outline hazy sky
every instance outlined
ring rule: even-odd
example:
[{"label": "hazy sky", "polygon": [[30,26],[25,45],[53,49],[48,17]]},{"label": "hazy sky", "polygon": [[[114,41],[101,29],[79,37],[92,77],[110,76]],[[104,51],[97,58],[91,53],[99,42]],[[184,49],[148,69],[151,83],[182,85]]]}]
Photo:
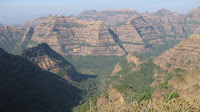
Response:
[{"label": "hazy sky", "polygon": [[30,19],[37,17],[45,16],[50,15],[55,15],[59,14],[68,16],[69,15],[77,14],[85,10],[86,9],[93,9],[97,10],[112,9],[129,8],[137,11],[138,12],[154,12],[160,9],[166,9],[180,13],[185,13],[191,10],[192,9],[200,6],[200,0],[0,0],[0,23],[5,24],[20,24]]}]

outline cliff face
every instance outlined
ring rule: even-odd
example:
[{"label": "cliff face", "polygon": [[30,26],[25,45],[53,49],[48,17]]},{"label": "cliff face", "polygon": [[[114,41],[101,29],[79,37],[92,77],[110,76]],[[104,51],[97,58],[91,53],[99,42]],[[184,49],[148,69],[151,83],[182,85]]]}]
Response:
[{"label": "cliff face", "polygon": [[116,32],[123,44],[125,48],[128,52],[136,52],[138,53],[151,52],[156,49],[160,49],[160,46],[165,47],[166,47],[167,50],[167,44],[172,41],[174,42],[182,40],[188,35],[188,32],[186,32],[186,28],[183,22],[182,21],[183,16],[176,14],[178,13],[171,12],[167,10],[159,10],[159,11],[153,14],[145,14],[137,16],[135,16],[128,21],[127,23],[120,26],[116,28]]},{"label": "cliff face", "polygon": [[80,14],[74,16],[77,18],[81,20],[90,21],[103,21],[103,23],[109,26],[115,25],[119,23],[121,24],[122,22],[126,21],[131,17],[138,14],[136,11],[129,9],[114,9],[110,10],[104,10],[100,11],[92,10],[86,10]]},{"label": "cliff face", "polygon": [[[39,44],[38,46],[31,48],[25,49],[20,55],[20,56],[24,57],[30,61],[36,64],[41,68],[44,70],[48,71],[52,73],[55,73],[60,75],[69,81],[81,81],[80,74],[76,72],[75,67],[74,69],[73,65],[68,62],[60,55],[54,51],[45,43],[42,44]],[[63,74],[60,73],[64,72],[63,73]]]},{"label": "cliff face", "polygon": [[43,111],[53,112],[57,111],[62,112],[69,111],[78,103],[76,102],[80,100],[80,95],[81,91],[77,88],[71,85],[65,80],[58,76],[49,72],[43,70],[38,67],[37,65],[33,64],[29,61],[22,57],[13,55],[6,53],[1,47],[0,50],[0,81],[1,85],[0,86],[1,90],[0,95],[0,111],[5,112],[14,112],[12,111],[28,112],[26,111],[33,112],[35,111],[40,112],[45,112]]},{"label": "cliff face", "polygon": [[125,53],[124,52],[115,41],[115,38],[111,32],[110,33],[111,30],[101,22],[97,21],[98,22],[88,22],[80,21],[74,18],[59,15],[51,18],[45,23],[42,23],[35,28],[34,31],[32,38],[29,41],[28,47],[32,47],[38,43],[42,43],[44,42],[51,46],[51,48],[55,50],[57,52],[63,55],[122,55]]}]

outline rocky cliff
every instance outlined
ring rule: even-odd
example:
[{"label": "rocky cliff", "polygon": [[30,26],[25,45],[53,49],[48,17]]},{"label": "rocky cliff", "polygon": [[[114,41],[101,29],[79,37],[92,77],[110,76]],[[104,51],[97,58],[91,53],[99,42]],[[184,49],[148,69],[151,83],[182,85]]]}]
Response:
[{"label": "rocky cliff", "polygon": [[[182,21],[182,16],[176,13],[166,10],[162,9],[153,14],[146,14],[135,16],[132,18],[128,20],[128,22],[116,28],[116,33],[119,37],[119,38],[122,42],[125,48],[128,52],[136,52],[140,54],[141,53],[150,52],[158,50],[162,51],[166,50],[171,47],[177,43],[181,40],[182,40],[190,34],[186,31],[186,27]],[[168,44],[172,44],[173,45],[168,45]]]},{"label": "rocky cliff", "polygon": [[103,21],[103,23],[109,26],[110,26],[123,23],[123,22],[128,20],[131,17],[138,14],[136,11],[129,9],[113,9],[107,10],[97,11],[92,9],[90,10],[86,10],[81,13],[77,15],[75,15],[75,17],[81,20],[90,21]]},{"label": "rocky cliff", "polygon": [[51,46],[52,49],[59,53],[63,55],[122,55],[126,53],[119,47],[119,46],[117,42],[116,42],[112,32],[108,27],[101,22],[100,21],[92,22],[80,21],[75,18],[58,15],[59,16],[54,16],[52,17],[44,23],[42,23],[39,25],[35,27],[34,32],[32,36],[29,40],[28,47],[31,47],[38,44],[38,43],[42,43],[44,42]]}]

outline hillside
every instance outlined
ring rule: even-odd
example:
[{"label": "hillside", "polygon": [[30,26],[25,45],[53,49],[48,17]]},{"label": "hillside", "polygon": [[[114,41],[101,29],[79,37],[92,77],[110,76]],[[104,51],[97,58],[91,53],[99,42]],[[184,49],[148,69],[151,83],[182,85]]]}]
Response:
[{"label": "hillside", "polygon": [[200,34],[200,29],[198,28],[193,35],[192,35],[188,38],[184,40],[176,46],[173,48],[166,51],[159,56],[155,58],[154,63],[155,63],[160,66],[165,70],[173,71],[175,69],[179,67],[183,68],[181,69],[192,70],[196,68],[199,68],[199,66],[198,62],[200,57],[199,56],[199,52]]},{"label": "hillside", "polygon": [[154,98],[160,99],[164,99],[166,100],[170,93],[174,92],[174,96],[176,93],[176,97],[183,98],[187,98],[185,99],[190,100],[194,99],[199,102],[200,91],[199,93],[200,88],[199,79],[199,66],[200,68],[199,59],[199,48],[200,32],[199,34],[200,29],[198,28],[193,35],[192,35],[188,38],[182,41],[176,46],[173,48],[166,51],[159,56],[154,59],[154,63],[160,66],[161,67],[159,71],[158,71],[154,74],[155,80],[155,82],[151,85],[155,87],[157,84],[158,88],[155,91],[153,95]]},{"label": "hillside", "polygon": [[121,40],[122,44],[127,52],[131,53],[135,53],[139,54],[144,53],[151,53],[146,55],[154,56],[158,55],[168,49],[172,47],[178,43],[189,35],[191,33],[187,31],[186,27],[182,21],[182,16],[176,13],[166,10],[162,9],[153,14],[146,14],[135,16],[134,17],[130,19],[125,23],[115,28],[116,29],[115,31],[118,36],[119,36],[119,40]]},{"label": "hillside", "polygon": [[0,97],[1,101],[0,102],[0,111],[5,112],[11,112],[16,111],[25,112],[29,111],[30,112],[45,112],[43,111],[53,112],[57,111],[58,112],[63,112],[70,111],[78,102],[81,98],[80,95],[81,91],[77,88],[71,85],[65,80],[58,76],[49,72],[45,71],[41,69],[36,65],[31,63],[31,62],[20,56],[13,55],[6,53],[1,47],[0,49],[0,78],[1,76],[0,83],[1,83],[0,88],[1,88]]}]

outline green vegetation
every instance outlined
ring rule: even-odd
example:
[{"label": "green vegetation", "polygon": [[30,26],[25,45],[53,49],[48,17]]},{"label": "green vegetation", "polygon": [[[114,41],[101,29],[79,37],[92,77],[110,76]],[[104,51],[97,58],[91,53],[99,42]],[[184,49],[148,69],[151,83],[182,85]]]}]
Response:
[{"label": "green vegetation", "polygon": [[72,68],[72,66],[68,65],[70,66],[63,67],[65,68],[60,68],[60,70],[57,74],[63,77],[65,75],[69,75],[69,73],[68,73]]},{"label": "green vegetation", "polygon": [[136,93],[133,98],[133,99],[138,101],[140,104],[141,101],[145,101],[150,99],[151,97],[151,93],[149,92],[145,92],[147,93]]},{"label": "green vegetation", "polygon": [[85,102],[85,103],[73,109],[73,112],[86,112],[89,108],[90,107],[89,102]]},{"label": "green vegetation", "polygon": [[160,84],[159,83],[159,88],[162,89],[168,89],[167,85],[167,81],[164,82]]},{"label": "green vegetation", "polygon": [[184,80],[183,74],[175,74],[174,76],[182,80]]},{"label": "green vegetation", "polygon": [[167,82],[174,76],[172,75],[174,74],[170,73],[166,75],[165,76],[165,81]]},{"label": "green vegetation", "polygon": [[174,69],[175,74],[176,73],[181,73],[179,72],[183,73],[187,71],[185,69],[177,68],[178,69]]},{"label": "green vegetation", "polygon": [[36,36],[41,38],[45,36],[44,34],[39,34]]},{"label": "green vegetation", "polygon": [[28,44],[33,46],[38,44],[38,42],[33,40],[31,40],[28,42],[30,43]]},{"label": "green vegetation", "polygon": [[[177,93],[173,92],[172,94],[171,93],[169,93],[165,95],[165,101],[167,101],[173,99],[173,98],[178,98],[180,96]],[[170,97],[169,96],[170,96]],[[168,99],[169,98],[169,99]]]},{"label": "green vegetation", "polygon": [[133,88],[134,88],[135,91],[141,93],[148,92],[150,91],[150,87],[149,85],[154,81],[153,77],[154,73],[154,69],[158,68],[159,67],[154,64],[153,63],[152,61],[148,61],[148,62],[142,64],[139,71],[131,72],[133,71],[131,71],[127,73],[123,75],[125,75],[123,81],[123,83]]},{"label": "green vegetation", "polygon": [[76,69],[77,69],[80,73],[82,69],[88,70],[89,71],[96,75],[108,74],[112,74],[111,73],[114,67],[120,59],[120,58],[124,56],[118,57],[120,56],[93,56],[89,55],[87,56],[64,56],[66,60],[67,60],[74,65]]}]

